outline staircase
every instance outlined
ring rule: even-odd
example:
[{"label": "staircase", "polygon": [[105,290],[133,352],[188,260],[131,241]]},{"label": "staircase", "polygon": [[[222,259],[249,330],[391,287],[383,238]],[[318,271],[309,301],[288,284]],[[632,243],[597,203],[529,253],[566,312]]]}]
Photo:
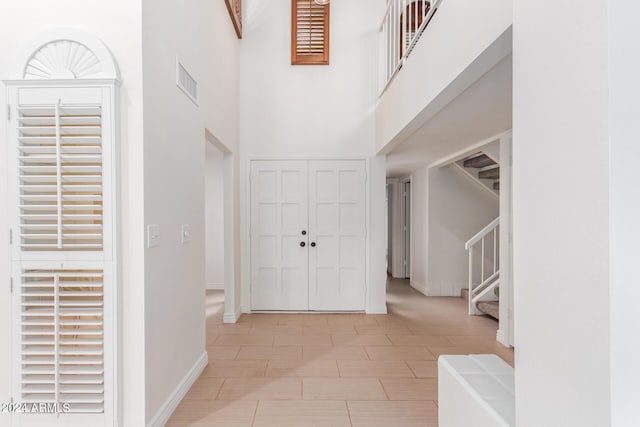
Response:
[{"label": "staircase", "polygon": [[500,281],[499,258],[499,230],[500,218],[498,217],[481,230],[467,242],[465,246],[469,256],[469,270],[468,289],[462,290],[462,296],[468,300],[469,314],[474,315],[487,314],[499,320],[499,287]]},{"label": "staircase", "polygon": [[460,168],[460,169],[472,177],[473,179],[495,195],[499,195],[500,183],[500,168],[497,160],[497,156],[493,154],[492,150],[488,149],[487,150],[474,153],[454,163]]},{"label": "staircase", "polygon": [[[480,311],[481,313],[486,314],[498,320],[499,318],[499,286],[494,289],[494,293],[498,300],[494,300],[478,301],[476,304],[476,309]],[[469,292],[468,288],[462,288],[461,291],[461,296],[464,300],[468,302],[469,296],[468,298]]]}]

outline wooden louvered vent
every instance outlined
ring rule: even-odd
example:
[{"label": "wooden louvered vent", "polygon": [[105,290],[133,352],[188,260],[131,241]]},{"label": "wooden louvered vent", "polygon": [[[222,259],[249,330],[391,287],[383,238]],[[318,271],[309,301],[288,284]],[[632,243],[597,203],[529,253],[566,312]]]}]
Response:
[{"label": "wooden louvered vent", "polygon": [[102,119],[100,106],[68,106],[58,104],[50,106],[24,107],[18,109],[18,145],[20,202],[20,244],[23,251],[100,251],[103,247],[102,135],[101,130]]},{"label": "wooden louvered vent", "polygon": [[292,56],[291,61],[293,65],[329,65],[329,5],[319,5],[313,0],[292,0]]}]

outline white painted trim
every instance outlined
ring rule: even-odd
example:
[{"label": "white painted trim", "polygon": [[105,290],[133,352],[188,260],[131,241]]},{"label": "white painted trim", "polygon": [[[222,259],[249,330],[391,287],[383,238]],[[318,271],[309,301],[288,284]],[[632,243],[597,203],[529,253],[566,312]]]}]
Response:
[{"label": "white painted trim", "polygon": [[191,387],[199,377],[208,363],[208,353],[205,351],[191,368],[187,374],[174,390],[152,419],[147,424],[148,427],[163,427],[168,421],[171,416]]},{"label": "white painted trim", "polygon": [[[410,206],[409,213],[409,223],[405,224],[405,220],[407,215],[405,199],[404,194],[405,184],[412,184],[412,176],[403,178],[399,182],[398,188],[399,218],[399,230],[400,240],[399,238],[400,262],[399,277],[405,279],[411,277],[411,270],[413,251],[412,239],[411,239],[413,227],[413,219],[411,213],[411,205],[413,198],[413,185],[410,186],[409,202]],[[408,226],[410,238],[409,245],[409,256],[405,265],[406,237],[406,233],[404,229],[405,225]]]},{"label": "white painted trim", "polygon": [[78,29],[68,28],[56,28],[44,31],[40,33],[35,37],[24,44],[17,53],[16,59],[13,63],[17,68],[12,73],[13,77],[17,79],[23,79],[26,66],[34,55],[43,47],[49,43],[61,40],[67,40],[74,41],[83,45],[95,55],[101,64],[102,70],[96,78],[119,79],[119,71],[116,63],[111,53],[104,43],[98,38],[91,34]]},{"label": "white painted trim", "polygon": [[240,310],[238,310],[232,313],[225,313],[223,317],[223,323],[225,323],[232,324],[237,322],[242,314]]},{"label": "white painted trim", "polygon": [[206,286],[206,290],[223,290],[225,289],[224,284],[225,283],[207,283]]},{"label": "white painted trim", "polygon": [[503,345],[510,348],[511,347],[509,343],[506,335],[502,329],[498,329],[496,335],[496,340]]},{"label": "white painted trim", "polygon": [[515,345],[514,330],[514,318],[513,314],[514,306],[513,299],[514,291],[513,268],[513,244],[511,236],[513,228],[512,221],[512,200],[513,194],[512,177],[513,173],[512,150],[512,132],[506,132],[500,140],[501,161],[500,222],[500,251],[499,258],[501,282],[500,288],[499,321],[499,328],[505,336],[502,340],[498,339],[501,343],[510,346]]},{"label": "white painted trim", "polygon": [[[223,196],[224,200],[223,204],[224,238],[224,253],[231,256],[224,256],[224,284],[221,286],[224,291],[224,312],[237,313],[239,310],[241,294],[236,291],[236,282],[240,280],[236,272],[236,263],[242,263],[237,258],[235,235],[236,222],[235,207],[235,199],[236,193],[241,189],[235,188],[236,162],[236,155],[225,144],[208,129],[205,128],[205,139],[207,143],[210,143],[224,154],[223,159],[224,174],[223,179]],[[232,314],[235,318],[231,323],[235,323],[240,316]],[[205,287],[209,288],[208,283]]]}]

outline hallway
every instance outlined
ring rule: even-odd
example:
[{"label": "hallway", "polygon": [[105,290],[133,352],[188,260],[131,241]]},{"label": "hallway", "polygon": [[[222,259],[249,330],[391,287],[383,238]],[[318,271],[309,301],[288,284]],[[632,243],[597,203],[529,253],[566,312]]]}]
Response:
[{"label": "hallway", "polygon": [[467,315],[465,302],[460,298],[428,298],[411,288],[406,280],[392,280],[387,283],[388,315],[340,314],[244,314],[236,325],[222,325],[223,295],[220,291],[207,292],[207,346],[209,364],[169,421],[168,426],[343,426],[437,426],[437,356],[445,354],[496,353],[513,366],[513,350],[505,348],[494,340],[498,323],[491,318]]}]

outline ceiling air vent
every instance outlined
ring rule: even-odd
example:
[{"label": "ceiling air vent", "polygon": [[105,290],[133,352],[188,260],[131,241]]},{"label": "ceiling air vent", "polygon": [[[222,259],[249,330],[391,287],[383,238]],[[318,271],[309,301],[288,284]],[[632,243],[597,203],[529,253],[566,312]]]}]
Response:
[{"label": "ceiling air vent", "polygon": [[179,88],[197,105],[197,82],[187,70],[179,60],[177,60],[177,79],[176,83]]}]

